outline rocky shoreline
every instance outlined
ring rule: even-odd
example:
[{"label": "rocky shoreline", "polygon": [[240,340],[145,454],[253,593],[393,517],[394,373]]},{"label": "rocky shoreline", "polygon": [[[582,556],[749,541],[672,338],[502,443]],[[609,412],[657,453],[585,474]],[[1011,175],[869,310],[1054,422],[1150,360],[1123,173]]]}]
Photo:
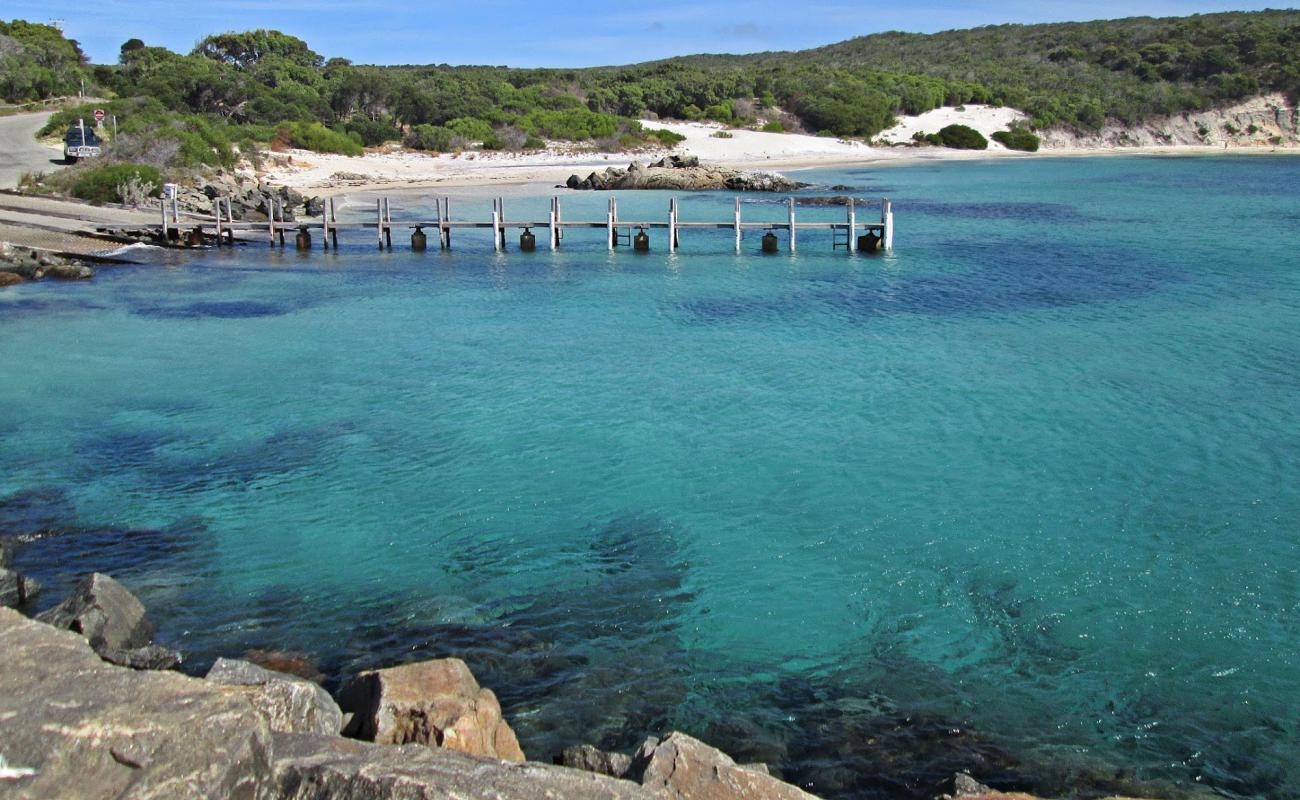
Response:
[{"label": "rocky shoreline", "polygon": [[[31,618],[17,612],[33,608],[41,586],[12,567],[16,550],[58,534],[37,498],[25,496],[18,501],[30,532],[0,539],[0,605],[0,630],[0,797],[127,798],[239,797],[260,800],[370,800],[420,798],[695,800],[815,800],[822,783],[795,785],[764,763],[740,763],[706,742],[677,730],[649,736],[629,752],[609,752],[589,743],[573,743],[549,764],[529,761],[493,690],[481,686],[464,661],[453,656],[355,672],[333,695],[319,684],[324,677],[305,653],[249,650],[240,658],[217,658],[203,677],[180,674],[182,655],[153,641],[156,630],[141,602],[108,574],[84,576],[60,603]],[[951,769],[944,784],[932,784],[925,797],[1029,800],[1030,795],[1005,795]],[[843,763],[850,753],[822,755]],[[762,739],[765,733],[754,728],[745,738]]]},{"label": "rocky shoreline", "polygon": [[746,192],[789,192],[808,186],[772,172],[745,172],[717,165],[702,164],[698,157],[671,155],[645,166],[634,160],[627,169],[610,167],[601,172],[592,172],[585,179],[572,174],[565,185],[574,190],[671,190],[689,191],[728,190]]},{"label": "rocky shoreline", "polygon": [[[0,797],[58,797],[73,800],[108,798],[247,798],[251,800],[391,800],[451,798],[614,800],[818,800],[815,796],[774,776],[765,764],[739,764],[719,750],[678,730],[647,738],[634,753],[610,753],[586,744],[567,748],[555,764],[528,762],[491,689],[480,687],[463,660],[446,658],[363,672],[350,681],[335,698],[311,680],[241,660],[219,658],[202,679],[174,672],[180,655],[148,643],[154,631],[138,601],[110,576],[95,574],[85,578],[62,604],[32,620],[7,607],[0,613]],[[999,793],[959,773],[939,799],[1030,800],[1030,796]]]},{"label": "rocky shoreline", "polygon": [[11,245],[5,242],[0,242],[0,289],[30,281],[46,279],[63,280],[85,280],[95,277],[94,270],[79,260],[62,256],[37,249]]}]

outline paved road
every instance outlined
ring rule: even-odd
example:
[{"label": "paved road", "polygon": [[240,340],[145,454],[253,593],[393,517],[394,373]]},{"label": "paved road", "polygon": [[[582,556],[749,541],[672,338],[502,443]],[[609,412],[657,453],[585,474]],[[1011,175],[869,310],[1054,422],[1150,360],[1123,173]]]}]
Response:
[{"label": "paved road", "polygon": [[0,117],[0,189],[14,189],[22,173],[38,171],[48,172],[61,167],[62,155],[60,150],[39,144],[33,136],[41,129],[52,115],[52,111]]}]

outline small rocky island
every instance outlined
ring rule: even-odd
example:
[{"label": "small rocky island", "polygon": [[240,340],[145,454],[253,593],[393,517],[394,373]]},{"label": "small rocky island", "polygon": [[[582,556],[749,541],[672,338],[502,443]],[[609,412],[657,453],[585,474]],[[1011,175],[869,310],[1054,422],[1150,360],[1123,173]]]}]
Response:
[{"label": "small rocky island", "polygon": [[775,173],[763,172],[744,172],[716,165],[701,164],[699,157],[672,155],[646,166],[634,161],[625,169],[611,167],[601,172],[593,172],[583,179],[576,174],[570,176],[566,184],[568,188],[578,190],[680,190],[684,191],[727,190],[746,192],[786,192],[808,186]]}]

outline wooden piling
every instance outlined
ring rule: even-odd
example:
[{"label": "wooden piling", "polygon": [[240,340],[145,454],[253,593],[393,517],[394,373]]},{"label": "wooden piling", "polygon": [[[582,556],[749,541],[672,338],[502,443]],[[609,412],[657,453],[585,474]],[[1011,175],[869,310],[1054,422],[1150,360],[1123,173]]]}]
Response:
[{"label": "wooden piling", "polygon": [[789,252],[793,253],[796,252],[796,224],[795,201],[791,196],[788,200],[788,229],[789,235],[788,244]]},{"label": "wooden piling", "polygon": [[223,227],[222,222],[221,198],[213,198],[213,211],[215,222],[216,242],[219,247],[222,243],[222,231]]},{"label": "wooden piling", "polygon": [[548,235],[550,248],[553,252],[557,248],[558,240],[557,216],[556,208],[558,201],[558,197],[553,196],[551,200],[549,215]]},{"label": "wooden piling", "polygon": [[740,254],[742,245],[741,208],[741,202],[739,197],[736,196],[734,210],[734,228],[735,252]]},{"label": "wooden piling", "polygon": [[848,224],[849,227],[847,248],[849,253],[852,254],[857,252],[856,214],[854,199],[850,197],[847,204]]},{"label": "wooden piling", "polygon": [[883,248],[887,251],[893,250],[893,229],[894,225],[891,201],[887,198],[882,198],[882,204],[881,221],[883,228],[882,234],[883,242]]},{"label": "wooden piling", "polygon": [[669,208],[668,233],[668,242],[669,252],[675,252],[677,244],[677,198],[671,198]]},{"label": "wooden piling", "polygon": [[615,199],[611,196],[607,202],[606,235],[607,233],[607,250],[612,252],[615,248],[616,242],[615,219],[616,218]]}]

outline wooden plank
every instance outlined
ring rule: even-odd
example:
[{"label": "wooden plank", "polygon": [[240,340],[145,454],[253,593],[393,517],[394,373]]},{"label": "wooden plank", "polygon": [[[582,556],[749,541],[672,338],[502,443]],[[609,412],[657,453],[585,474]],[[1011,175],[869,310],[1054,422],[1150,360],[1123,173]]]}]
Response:
[{"label": "wooden plank", "polygon": [[796,252],[796,230],[795,201],[793,197],[788,198],[788,219],[789,241],[789,252],[793,253]]}]

